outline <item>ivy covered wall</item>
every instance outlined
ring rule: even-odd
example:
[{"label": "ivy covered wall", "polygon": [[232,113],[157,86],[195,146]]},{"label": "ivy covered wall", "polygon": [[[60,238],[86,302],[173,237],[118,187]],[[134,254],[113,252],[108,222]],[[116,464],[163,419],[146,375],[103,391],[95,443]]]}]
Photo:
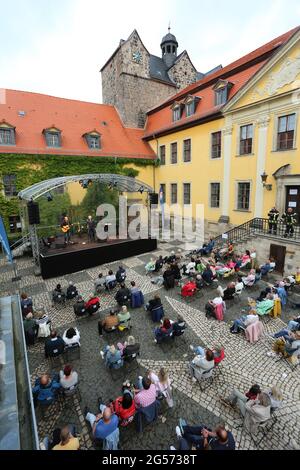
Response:
[{"label": "ivy covered wall", "polygon": [[152,175],[152,168],[155,163],[153,160],[103,157],[66,156],[56,155],[37,155],[15,154],[0,154],[0,212],[8,230],[8,216],[19,214],[19,202],[17,197],[8,198],[4,195],[2,179],[4,175],[16,174],[16,186],[18,192],[32,185],[41,181],[57,177],[91,173],[111,173],[122,174],[133,177],[138,177],[140,167],[148,167]]}]

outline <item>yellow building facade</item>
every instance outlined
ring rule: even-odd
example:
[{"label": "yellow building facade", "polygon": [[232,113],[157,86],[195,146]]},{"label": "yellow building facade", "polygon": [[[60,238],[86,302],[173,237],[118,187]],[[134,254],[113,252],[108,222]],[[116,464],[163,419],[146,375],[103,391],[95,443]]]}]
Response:
[{"label": "yellow building facade", "polygon": [[[300,214],[300,34],[299,30],[272,55],[265,62],[224,105],[220,116],[207,122],[186,126],[186,129],[163,132],[153,132],[153,138],[147,138],[152,148],[163,161],[155,172],[155,190],[159,191],[160,186],[164,185],[166,203],[170,206],[176,201],[180,206],[189,200],[188,194],[183,193],[190,191],[190,203],[195,217],[196,204],[203,204],[205,208],[205,220],[213,224],[224,223],[236,226],[256,217],[266,217],[271,207],[276,206],[281,214],[290,206]],[[220,153],[217,158],[213,146],[215,136],[219,131]],[[189,141],[190,161],[185,161],[185,141]],[[174,144],[177,145],[177,159],[174,158]],[[198,94],[201,100],[201,89]]]}]

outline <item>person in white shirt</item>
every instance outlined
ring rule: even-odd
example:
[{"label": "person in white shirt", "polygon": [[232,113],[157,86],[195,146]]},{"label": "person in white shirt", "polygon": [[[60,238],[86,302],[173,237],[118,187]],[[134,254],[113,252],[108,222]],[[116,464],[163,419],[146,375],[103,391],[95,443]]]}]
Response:
[{"label": "person in white shirt", "polygon": [[251,324],[256,322],[259,321],[258,315],[254,309],[251,309],[248,314],[243,315],[240,319],[236,319],[230,330],[231,333],[235,334],[239,333],[240,327],[245,328]]},{"label": "person in white shirt", "polygon": [[245,286],[252,286],[254,284],[255,280],[255,270],[253,269],[252,268],[248,276],[247,277],[243,277],[242,280]]},{"label": "person in white shirt", "polygon": [[274,386],[267,392],[271,402],[271,410],[273,410],[273,411],[281,407],[283,403],[283,396],[281,391],[278,387]]},{"label": "person in white shirt", "polygon": [[76,327],[74,328],[70,328],[64,332],[62,339],[67,346],[69,346],[77,344],[80,346],[80,334],[77,328]]},{"label": "person in white shirt", "polygon": [[243,281],[241,277],[238,277],[238,281],[235,286],[235,292],[239,292],[243,290],[244,289],[244,285]]},{"label": "person in white shirt", "polygon": [[98,292],[102,289],[101,288],[105,287],[106,281],[106,279],[104,278],[102,273],[101,272],[96,280],[95,279],[94,285],[95,289],[95,293],[100,293]]},{"label": "person in white shirt", "polygon": [[195,273],[196,265],[194,258],[191,258],[191,260],[186,266],[184,270],[184,274],[187,274],[188,275],[192,273]]},{"label": "person in white shirt", "polygon": [[166,398],[167,403],[170,408],[173,407],[174,404],[171,391],[171,382],[167,371],[163,368],[161,368],[158,375],[154,374],[156,373],[152,371],[150,371],[148,376],[153,384],[155,385],[157,394],[158,397],[163,396]]},{"label": "person in white shirt", "polygon": [[70,365],[66,365],[63,371],[60,371],[60,383],[62,387],[66,390],[71,389],[78,384],[78,374],[77,372],[72,370],[72,366]]},{"label": "person in white shirt", "polygon": [[112,283],[116,283],[116,277],[114,273],[110,270],[108,274],[105,279],[105,283],[106,289],[108,289],[110,284]]}]

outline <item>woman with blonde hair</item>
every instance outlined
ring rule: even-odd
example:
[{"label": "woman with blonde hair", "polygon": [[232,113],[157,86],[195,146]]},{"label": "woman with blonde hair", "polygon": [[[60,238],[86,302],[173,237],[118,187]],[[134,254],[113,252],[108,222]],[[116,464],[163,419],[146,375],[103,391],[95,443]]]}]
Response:
[{"label": "woman with blonde hair", "polygon": [[273,411],[276,409],[280,408],[282,405],[283,400],[283,396],[281,391],[277,386],[273,386],[270,391],[267,392],[271,402],[271,410]]},{"label": "woman with blonde hair", "polygon": [[172,394],[171,383],[168,372],[167,372],[165,368],[161,368],[157,376],[154,371],[149,371],[148,376],[152,383],[155,385],[156,389],[157,397],[160,398],[166,398],[167,403],[170,408],[174,406],[174,404]]}]

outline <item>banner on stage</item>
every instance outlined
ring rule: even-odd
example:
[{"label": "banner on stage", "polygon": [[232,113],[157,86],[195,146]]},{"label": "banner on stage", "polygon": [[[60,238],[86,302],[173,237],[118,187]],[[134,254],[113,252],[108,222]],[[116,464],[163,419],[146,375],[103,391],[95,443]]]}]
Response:
[{"label": "banner on stage", "polygon": [[10,247],[8,240],[6,230],[3,221],[2,217],[0,215],[0,242],[2,245],[3,249],[7,256],[9,262],[12,263],[13,263],[13,259]]}]

